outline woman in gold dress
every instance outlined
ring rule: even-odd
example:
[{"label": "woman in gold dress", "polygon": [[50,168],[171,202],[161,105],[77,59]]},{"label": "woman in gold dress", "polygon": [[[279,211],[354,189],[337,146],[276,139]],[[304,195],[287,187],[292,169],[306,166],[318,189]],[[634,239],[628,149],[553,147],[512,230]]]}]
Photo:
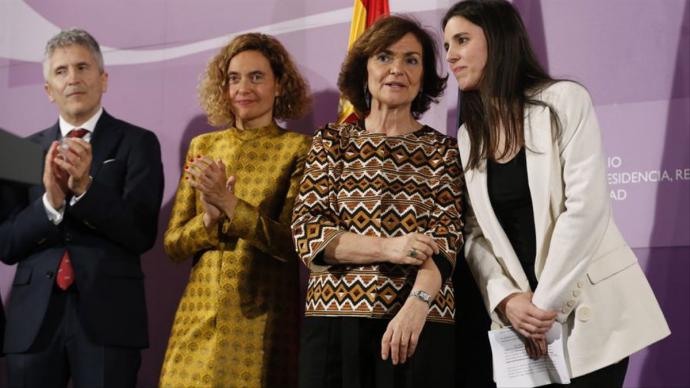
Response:
[{"label": "woman in gold dress", "polygon": [[297,194],[310,139],[306,136],[284,130],[276,125],[275,118],[294,118],[303,114],[309,106],[307,86],[284,47],[275,38],[262,34],[250,33],[236,37],[211,60],[200,86],[200,100],[211,124],[225,129],[201,135],[193,139],[188,150],[184,174],[179,184],[171,217],[164,239],[165,250],[173,261],[180,262],[192,256],[194,263],[188,283],[177,310],[160,377],[160,387],[296,387],[299,312],[298,293],[298,261],[292,244],[290,222],[293,200]]}]

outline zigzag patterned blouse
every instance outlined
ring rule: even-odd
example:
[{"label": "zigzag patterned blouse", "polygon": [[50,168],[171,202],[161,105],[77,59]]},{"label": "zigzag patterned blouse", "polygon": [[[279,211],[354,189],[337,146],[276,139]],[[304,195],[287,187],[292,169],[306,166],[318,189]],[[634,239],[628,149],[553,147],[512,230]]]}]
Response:
[{"label": "zigzag patterned blouse", "polygon": [[348,232],[377,237],[396,237],[415,232],[427,234],[437,242],[441,251],[434,259],[445,281],[430,308],[427,320],[451,324],[454,319],[454,293],[450,275],[455,265],[456,253],[462,244],[461,200],[462,174],[456,140],[426,126],[414,132],[399,136],[389,136],[379,133],[370,133],[356,124],[330,124],[315,133],[293,213],[292,229],[297,252],[310,271],[305,312],[306,316],[349,316],[375,318],[392,318],[402,306],[415,282],[417,266],[383,263],[363,266],[349,265],[326,265],[321,256],[326,246],[341,233]]}]

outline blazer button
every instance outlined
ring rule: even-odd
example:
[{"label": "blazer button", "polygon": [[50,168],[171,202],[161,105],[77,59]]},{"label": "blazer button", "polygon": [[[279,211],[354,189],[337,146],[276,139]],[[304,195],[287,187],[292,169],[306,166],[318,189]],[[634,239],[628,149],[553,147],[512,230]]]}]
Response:
[{"label": "blazer button", "polygon": [[582,288],[584,285],[583,281],[578,281],[577,283],[577,287],[580,288]]},{"label": "blazer button", "polygon": [[72,237],[70,233],[66,233],[64,236],[64,241],[66,242],[70,242],[72,241]]},{"label": "blazer button", "polygon": [[581,291],[577,289],[574,289],[572,293],[573,297],[577,298],[580,295]]},{"label": "blazer button", "polygon": [[578,307],[575,314],[577,319],[582,322],[586,322],[590,320],[592,317],[592,312],[591,308],[587,305],[583,305],[579,307]]},{"label": "blazer button", "polygon": [[569,307],[573,307],[574,305],[574,301],[572,300],[568,300],[570,301],[567,301],[566,305]]},{"label": "blazer button", "polygon": [[48,271],[45,273],[45,277],[48,279],[52,279],[54,275],[54,272],[52,271]]}]

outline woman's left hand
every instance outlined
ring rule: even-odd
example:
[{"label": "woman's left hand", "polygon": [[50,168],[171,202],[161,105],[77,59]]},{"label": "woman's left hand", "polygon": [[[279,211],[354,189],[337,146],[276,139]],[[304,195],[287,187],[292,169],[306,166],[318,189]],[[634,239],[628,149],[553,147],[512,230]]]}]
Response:
[{"label": "woman's left hand", "polygon": [[205,201],[223,211],[230,219],[237,203],[237,198],[234,194],[233,188],[235,181],[234,177],[226,178],[226,165],[220,160],[214,161],[209,158],[204,156],[196,159],[187,166],[185,168],[191,178],[191,186],[200,191],[203,195]]},{"label": "woman's left hand", "polygon": [[544,356],[548,353],[546,338],[529,338],[523,337],[524,342],[526,351],[531,359],[536,360]]},{"label": "woman's left hand", "polygon": [[382,360],[386,360],[391,356],[393,365],[405,363],[414,353],[418,343],[430,307],[423,301],[414,297],[407,299],[401,309],[389,323],[381,341],[381,354]]}]

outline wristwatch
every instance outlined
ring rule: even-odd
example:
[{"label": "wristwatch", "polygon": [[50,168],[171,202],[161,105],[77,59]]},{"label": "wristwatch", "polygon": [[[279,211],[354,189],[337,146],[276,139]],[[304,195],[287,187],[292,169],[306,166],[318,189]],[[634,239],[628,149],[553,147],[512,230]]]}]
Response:
[{"label": "wristwatch", "polygon": [[422,290],[415,290],[410,293],[410,296],[413,296],[423,301],[429,305],[431,305],[432,302],[431,295],[426,292]]}]

